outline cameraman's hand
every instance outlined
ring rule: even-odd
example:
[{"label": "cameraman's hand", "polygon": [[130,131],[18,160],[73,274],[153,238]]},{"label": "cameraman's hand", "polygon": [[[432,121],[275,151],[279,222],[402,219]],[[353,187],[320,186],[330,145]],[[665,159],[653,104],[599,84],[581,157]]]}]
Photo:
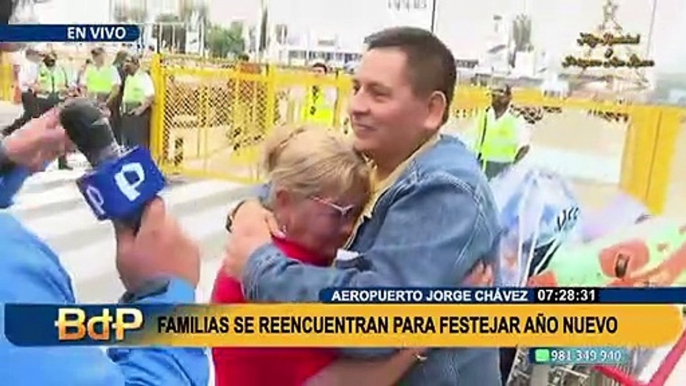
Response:
[{"label": "cameraman's hand", "polygon": [[116,263],[122,282],[127,289],[135,291],[144,282],[159,276],[172,276],[183,279],[193,286],[197,286],[200,273],[200,254],[198,246],[184,233],[175,219],[167,213],[164,203],[161,198],[157,198],[148,204],[143,215],[139,231],[135,236],[133,230],[121,224],[115,223],[115,227],[117,246],[117,259]]},{"label": "cameraman's hand", "polygon": [[52,109],[41,116],[31,120],[22,127],[7,137],[3,139],[3,145],[10,160],[35,172],[43,170],[45,164],[65,154],[74,148],[66,133],[59,123],[59,111],[56,109]]}]

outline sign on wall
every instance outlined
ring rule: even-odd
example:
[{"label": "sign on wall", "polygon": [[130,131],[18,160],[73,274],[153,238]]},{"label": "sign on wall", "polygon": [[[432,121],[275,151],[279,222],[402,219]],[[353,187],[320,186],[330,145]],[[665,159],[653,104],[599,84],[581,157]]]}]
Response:
[{"label": "sign on wall", "polygon": [[388,0],[388,9],[400,11],[401,10],[424,10],[428,8],[428,4],[429,0]]}]

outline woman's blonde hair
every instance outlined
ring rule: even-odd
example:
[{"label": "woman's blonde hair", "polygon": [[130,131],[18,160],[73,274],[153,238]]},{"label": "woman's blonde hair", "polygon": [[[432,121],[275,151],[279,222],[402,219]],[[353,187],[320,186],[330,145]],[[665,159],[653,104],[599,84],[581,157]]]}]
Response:
[{"label": "woman's blonde hair", "polygon": [[272,184],[272,194],[278,187],[308,197],[325,194],[339,196],[350,193],[370,195],[371,191],[369,169],[362,155],[355,150],[350,142],[336,132],[322,128],[307,126],[281,127],[265,142],[265,159],[264,166]]}]

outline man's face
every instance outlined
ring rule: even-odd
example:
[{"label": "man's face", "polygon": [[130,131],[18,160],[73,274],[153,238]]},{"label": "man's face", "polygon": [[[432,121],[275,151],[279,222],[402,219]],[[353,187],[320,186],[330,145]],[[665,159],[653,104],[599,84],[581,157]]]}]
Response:
[{"label": "man's face", "polygon": [[394,157],[399,151],[404,152],[417,145],[425,134],[425,130],[438,127],[441,123],[430,117],[432,113],[427,98],[416,95],[411,84],[406,62],[406,53],[394,48],[372,49],[365,53],[353,78],[353,93],[348,108],[355,137],[354,145],[357,149],[373,159],[377,157]]},{"label": "man's face", "polygon": [[497,107],[505,107],[509,105],[511,99],[511,95],[505,87],[494,87],[490,89],[492,106]]},{"label": "man's face", "polygon": [[316,66],[312,68],[313,73],[318,77],[324,76],[326,73],[324,69],[320,66]]},{"label": "man's face", "polygon": [[93,55],[92,54],[92,59],[95,64],[99,66],[103,65],[105,60],[105,58],[104,54],[100,53],[99,54]]},{"label": "man's face", "polygon": [[124,70],[129,74],[133,74],[137,71],[138,67],[138,64],[134,61],[130,59],[127,59],[124,63]]},{"label": "man's face", "polygon": [[56,60],[54,57],[50,56],[46,56],[43,60],[46,66],[48,67],[52,67],[55,65],[56,61]]}]

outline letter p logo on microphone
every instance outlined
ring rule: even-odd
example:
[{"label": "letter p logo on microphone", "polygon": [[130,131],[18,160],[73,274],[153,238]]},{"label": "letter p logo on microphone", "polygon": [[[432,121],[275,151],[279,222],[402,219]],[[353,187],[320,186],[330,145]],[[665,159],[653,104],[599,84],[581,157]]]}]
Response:
[{"label": "letter p logo on microphone", "polygon": [[133,218],[141,213],[145,204],[157,196],[166,184],[164,177],[153,161],[148,151],[143,148],[137,147],[128,151],[119,159],[101,165],[96,169],[80,178],[77,183],[82,194],[99,220],[125,220]]},{"label": "letter p logo on microphone", "polygon": [[[145,179],[145,173],[141,164],[137,162],[123,165],[118,173],[114,177],[117,185],[121,192],[127,197],[129,201],[134,201],[142,194],[136,189],[144,183]],[[133,176],[133,180],[129,178]]]}]

